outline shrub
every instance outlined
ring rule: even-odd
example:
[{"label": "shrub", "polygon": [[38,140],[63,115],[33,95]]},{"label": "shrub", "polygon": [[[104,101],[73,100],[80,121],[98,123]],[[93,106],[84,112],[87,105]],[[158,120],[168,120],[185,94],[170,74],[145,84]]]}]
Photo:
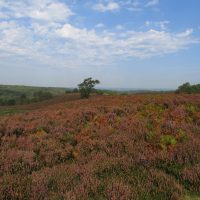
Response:
[{"label": "shrub", "polygon": [[171,135],[161,135],[159,143],[159,146],[164,149],[170,146],[177,144],[177,141],[175,137]]},{"label": "shrub", "polygon": [[28,200],[30,199],[31,191],[31,178],[27,176],[22,176],[14,175],[16,176],[4,175],[0,180],[0,199],[4,200]]},{"label": "shrub", "polygon": [[196,192],[200,193],[200,164],[198,164],[192,167],[186,168],[183,171],[181,175],[182,179],[183,180],[186,187],[191,190],[191,189]]},{"label": "shrub", "polygon": [[62,143],[68,143],[73,146],[76,146],[77,144],[77,140],[75,139],[75,135],[73,133],[67,132],[65,133],[64,133],[60,139]]},{"label": "shrub", "polygon": [[16,104],[16,100],[14,99],[10,99],[7,101],[7,105],[15,105]]}]

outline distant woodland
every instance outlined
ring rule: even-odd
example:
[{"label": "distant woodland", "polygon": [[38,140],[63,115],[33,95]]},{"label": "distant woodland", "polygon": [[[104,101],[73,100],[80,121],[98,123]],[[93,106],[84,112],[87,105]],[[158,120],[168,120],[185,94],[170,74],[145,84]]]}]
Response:
[{"label": "distant woodland", "polygon": [[195,93],[200,93],[200,84],[192,85],[188,82],[186,83],[182,84],[184,85],[179,86],[177,90],[175,91],[178,93],[186,93],[190,94]]},{"label": "distant woodland", "polygon": [[49,88],[39,87],[19,86],[14,86],[0,85],[0,106],[4,106],[24,104],[28,104],[30,103],[42,101],[50,99],[57,95],[66,93],[66,89],[62,88]]}]

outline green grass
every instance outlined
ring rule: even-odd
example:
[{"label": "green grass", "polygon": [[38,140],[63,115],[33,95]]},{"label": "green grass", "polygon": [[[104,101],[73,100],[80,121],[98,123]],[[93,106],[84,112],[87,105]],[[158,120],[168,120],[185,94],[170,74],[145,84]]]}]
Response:
[{"label": "green grass", "polygon": [[187,191],[185,197],[185,199],[183,200],[200,200],[200,196],[194,193],[190,192]]},{"label": "green grass", "polygon": [[0,116],[9,115],[11,115],[17,113],[22,113],[28,111],[24,109],[13,108],[7,107],[0,107]]}]

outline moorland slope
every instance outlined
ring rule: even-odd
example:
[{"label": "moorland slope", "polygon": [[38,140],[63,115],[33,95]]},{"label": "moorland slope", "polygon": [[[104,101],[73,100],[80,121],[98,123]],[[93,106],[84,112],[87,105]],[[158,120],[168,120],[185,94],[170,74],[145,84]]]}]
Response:
[{"label": "moorland slope", "polygon": [[50,200],[62,199],[71,200],[138,200],[171,200],[188,199],[193,199],[193,194],[197,200],[200,193],[200,95],[162,94],[115,96],[93,96],[89,99],[80,100],[74,99],[45,105],[20,113],[0,117],[0,200],[26,200],[30,199],[37,200],[43,199]]}]

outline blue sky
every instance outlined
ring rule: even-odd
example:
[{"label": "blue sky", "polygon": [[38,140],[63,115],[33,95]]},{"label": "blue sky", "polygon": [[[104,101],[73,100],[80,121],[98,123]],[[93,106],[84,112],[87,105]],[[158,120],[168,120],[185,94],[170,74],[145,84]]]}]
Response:
[{"label": "blue sky", "polygon": [[199,54],[200,50],[200,0],[194,0],[78,0],[0,0],[0,84],[15,84],[45,86],[53,86],[74,87],[83,79],[90,76],[99,79],[102,87],[125,88],[175,88],[184,82],[188,81],[194,84],[200,82],[200,58]]}]

